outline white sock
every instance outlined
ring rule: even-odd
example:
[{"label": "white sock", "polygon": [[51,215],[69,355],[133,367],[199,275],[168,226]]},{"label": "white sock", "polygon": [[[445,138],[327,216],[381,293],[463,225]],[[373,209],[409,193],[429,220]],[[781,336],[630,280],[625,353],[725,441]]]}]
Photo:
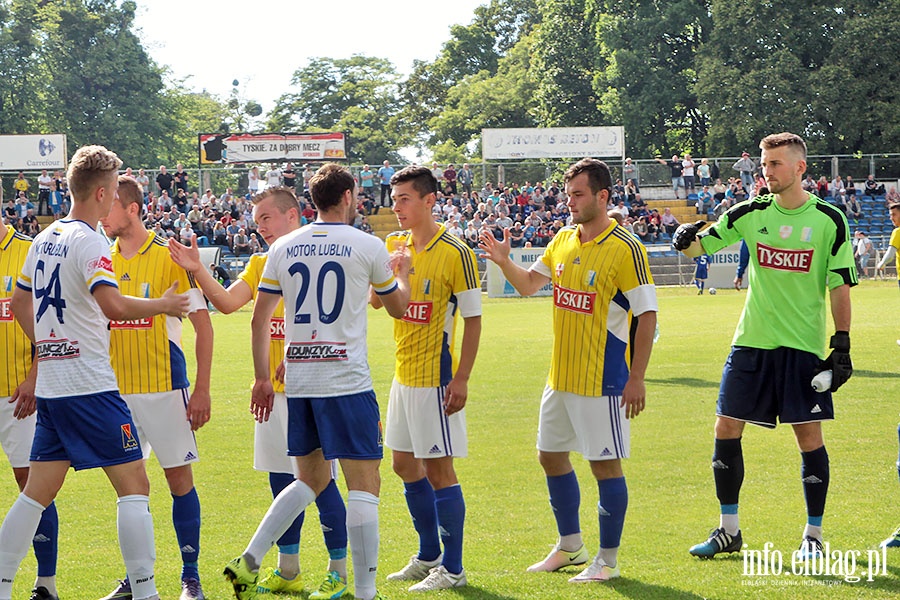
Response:
[{"label": "white sock", "polygon": [[346,582],[347,578],[347,562],[346,557],[342,559],[329,559],[328,568],[329,571],[336,571]]},{"label": "white sock", "polygon": [[250,541],[243,555],[250,569],[254,571],[258,569],[267,552],[284,533],[295,519],[315,500],[316,494],[308,485],[299,480],[295,480],[281,491],[274,500]]},{"label": "white sock", "polygon": [[279,552],[278,557],[278,569],[282,577],[286,579],[294,579],[300,572],[299,553],[295,554],[287,554]]},{"label": "white sock", "polygon": [[10,600],[12,591],[13,580],[21,562],[26,555],[39,524],[44,507],[34,500],[20,493],[0,526],[0,600]]},{"label": "white sock", "polygon": [[134,600],[143,600],[157,596],[154,577],[155,550],[153,524],[149,509],[149,497],[144,495],[127,495],[117,499],[117,526],[120,549],[131,586]]},{"label": "white sock", "polygon": [[355,594],[357,598],[370,599],[374,597],[376,592],[376,587],[375,583],[377,572],[379,541],[379,529],[378,512],[379,498],[367,492],[355,490],[349,490],[347,498],[347,525],[348,535],[354,572]]},{"label": "white sock", "polygon": [[739,519],[737,514],[720,514],[720,528],[724,528],[726,533],[733,536],[739,532]]},{"label": "white sock", "polygon": [[614,568],[617,564],[617,557],[618,547],[613,548],[600,548],[598,553],[598,557],[607,565]]},{"label": "white sock", "polygon": [[578,533],[565,535],[559,537],[558,544],[559,549],[566,552],[574,552],[580,549],[584,545],[581,533],[579,531]]},{"label": "white sock", "polygon": [[822,526],[815,526],[808,524],[806,524],[803,536],[804,538],[808,537],[812,537],[822,542]]},{"label": "white sock", "polygon": [[56,585],[56,575],[52,576],[42,577],[37,577],[34,584],[33,588],[42,587],[46,588],[48,592],[55,596],[58,596],[58,591]]}]

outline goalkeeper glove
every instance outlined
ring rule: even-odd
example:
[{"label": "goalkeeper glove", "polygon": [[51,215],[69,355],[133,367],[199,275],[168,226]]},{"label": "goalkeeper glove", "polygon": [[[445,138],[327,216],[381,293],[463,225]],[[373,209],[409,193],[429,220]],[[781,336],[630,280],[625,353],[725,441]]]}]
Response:
[{"label": "goalkeeper glove", "polygon": [[849,332],[845,331],[838,331],[831,337],[830,344],[832,351],[823,364],[823,370],[832,370],[832,380],[831,391],[834,392],[845,383],[851,376],[853,371],[850,353],[850,339]]},{"label": "goalkeeper glove", "polygon": [[676,230],[672,239],[672,245],[677,250],[682,251],[688,248],[696,238],[698,232],[707,222],[703,220],[699,220],[692,224],[681,224]]}]

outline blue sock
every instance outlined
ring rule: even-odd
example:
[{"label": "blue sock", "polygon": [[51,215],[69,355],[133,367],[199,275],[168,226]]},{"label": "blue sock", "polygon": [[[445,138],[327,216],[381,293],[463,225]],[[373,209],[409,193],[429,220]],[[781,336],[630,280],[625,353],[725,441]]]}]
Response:
[{"label": "blue sock", "polygon": [[201,509],[198,495],[194,487],[188,493],[181,496],[173,496],[172,518],[183,561],[182,580],[189,578],[199,579],[199,574],[197,564],[200,548]]},{"label": "blue sock", "polygon": [[334,479],[328,485],[319,495],[315,501],[318,509],[325,543],[331,559],[337,560],[346,558],[347,554],[348,537],[346,524],[347,514],[345,504]]},{"label": "blue sock", "polygon": [[[829,460],[824,446],[810,452],[801,452],[802,463],[801,474],[809,519],[808,524],[821,527],[821,519],[824,513],[825,504],[830,477]],[[812,522],[813,518],[818,518],[818,522]]]},{"label": "blue sock", "polygon": [[[276,542],[281,553],[288,554],[295,554],[299,553],[299,545],[302,525],[304,520],[305,512],[301,512],[299,516],[294,520],[282,536]],[[279,493],[294,481],[294,475],[287,473],[269,473],[270,486],[273,497],[277,497]]]},{"label": "blue sock", "polygon": [[440,525],[441,538],[444,548],[444,552],[442,564],[450,573],[457,574],[461,573],[463,568],[462,563],[463,538],[465,515],[465,504],[460,485],[456,484],[439,490],[434,490],[437,518]]},{"label": "blue sock", "polygon": [[50,577],[56,575],[56,571],[58,551],[58,515],[55,501],[51,503],[43,512],[33,540],[33,546],[38,568],[37,573],[38,577]]},{"label": "blue sock", "polygon": [[600,529],[600,548],[619,548],[628,502],[628,495],[625,477],[598,480],[600,499],[598,506]]},{"label": "blue sock", "polygon": [[404,483],[405,497],[415,530],[418,534],[420,543],[418,558],[424,561],[435,561],[441,553],[440,538],[438,534],[438,518],[436,510],[436,493],[426,477],[418,481],[410,483]]},{"label": "blue sock", "polygon": [[573,534],[580,533],[579,511],[580,507],[580,490],[576,474],[574,470],[564,475],[546,477],[550,498],[550,502],[557,524],[558,532],[560,537]]}]

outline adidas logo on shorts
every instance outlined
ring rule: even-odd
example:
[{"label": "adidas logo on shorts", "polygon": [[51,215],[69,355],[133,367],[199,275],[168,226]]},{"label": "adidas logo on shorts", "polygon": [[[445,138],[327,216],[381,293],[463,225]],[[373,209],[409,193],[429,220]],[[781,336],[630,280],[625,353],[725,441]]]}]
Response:
[{"label": "adidas logo on shorts", "polygon": [[822,412],[822,411],[819,405],[817,404],[810,410],[811,414],[814,414]]},{"label": "adidas logo on shorts", "polygon": [[612,456],[612,455],[611,451],[607,448],[604,448],[600,455],[602,457],[608,456]]},{"label": "adidas logo on shorts", "polygon": [[184,461],[189,461],[198,459],[197,458],[197,457],[193,452],[189,451],[184,457]]},{"label": "adidas logo on shorts", "polygon": [[431,454],[440,454],[441,452],[440,448],[435,444],[431,448],[428,453]]}]

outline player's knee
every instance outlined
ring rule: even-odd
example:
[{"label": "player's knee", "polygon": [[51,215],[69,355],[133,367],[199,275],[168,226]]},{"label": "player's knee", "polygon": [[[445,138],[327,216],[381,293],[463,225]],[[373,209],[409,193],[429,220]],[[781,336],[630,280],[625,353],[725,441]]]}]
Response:
[{"label": "player's knee", "polygon": [[27,481],[29,469],[26,467],[21,468],[13,468],[14,476],[19,490],[22,491],[24,490]]},{"label": "player's knee", "polygon": [[403,481],[408,483],[420,480],[427,475],[421,460],[416,459],[412,453],[402,452],[394,452],[392,456],[392,468],[395,474],[399,476]]},{"label": "player's knee", "polygon": [[446,457],[438,459],[428,459],[424,461],[425,474],[432,486],[436,490],[441,489],[458,484],[458,480],[453,466],[452,457]]},{"label": "player's knee", "polygon": [[744,425],[743,422],[732,419],[719,417],[716,421],[715,428],[715,435],[716,439],[736,439],[741,437]]},{"label": "player's knee", "polygon": [[607,479],[623,477],[623,473],[621,465],[621,460],[617,459],[612,460],[590,461],[592,473],[597,480],[600,481]]},{"label": "player's knee", "polygon": [[184,465],[179,467],[169,468],[164,470],[168,485],[171,493],[176,496],[181,496],[189,492],[194,486],[192,474],[192,470],[190,465]]},{"label": "player's knee", "polygon": [[538,459],[547,476],[554,476],[565,475],[573,470],[568,453],[562,452],[550,452],[538,451]]}]

